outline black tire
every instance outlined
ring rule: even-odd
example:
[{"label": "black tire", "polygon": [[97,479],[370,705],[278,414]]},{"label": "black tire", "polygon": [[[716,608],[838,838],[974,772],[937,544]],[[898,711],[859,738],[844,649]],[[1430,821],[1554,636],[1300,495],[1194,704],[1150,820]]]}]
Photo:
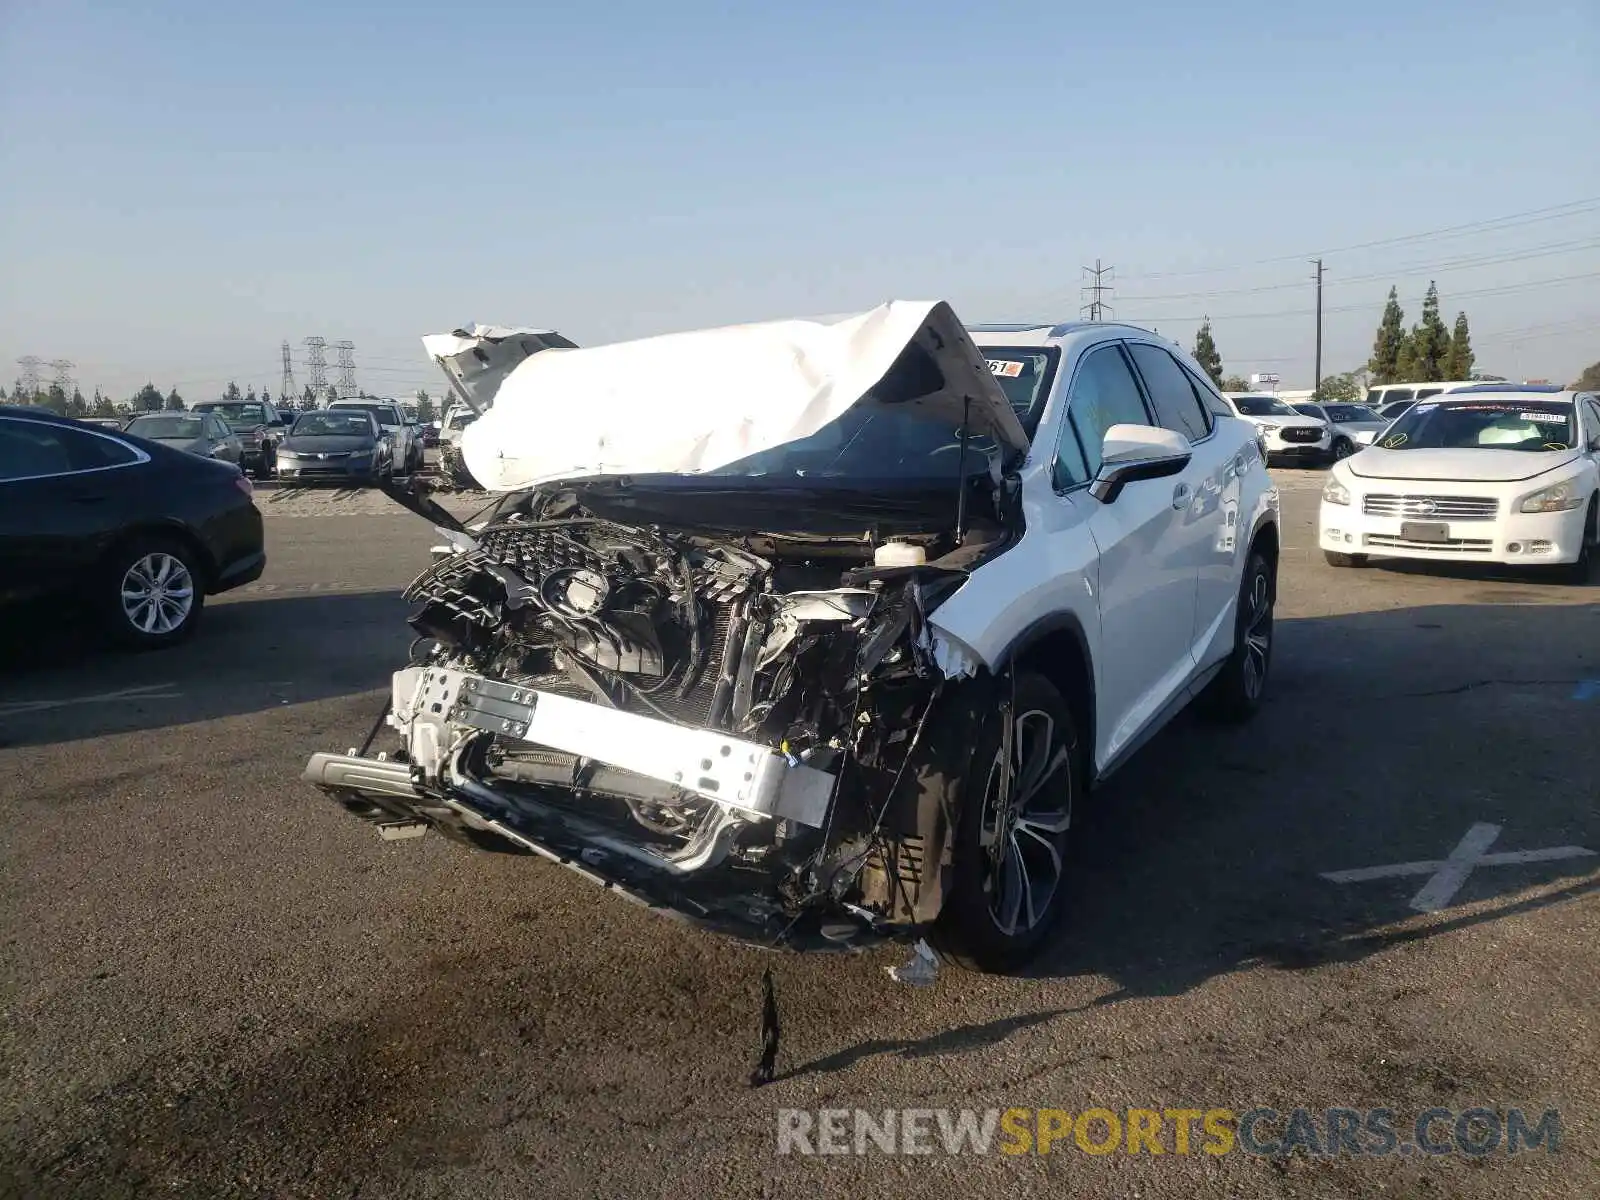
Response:
[{"label": "black tire", "polygon": [[[103,630],[116,645],[132,650],[158,649],[176,644],[192,635],[204,608],[204,575],[196,552],[177,539],[157,536],[135,538],[109,553],[96,577],[94,601]],[[143,603],[136,598],[141,591],[151,598]]]},{"label": "black tire", "polygon": [[1209,683],[1200,698],[1200,712],[1214,719],[1232,722],[1242,722],[1254,716],[1261,706],[1268,682],[1273,646],[1273,612],[1276,595],[1276,570],[1274,562],[1259,549],[1252,548],[1246,563],[1236,607],[1235,642],[1233,649],[1218,675]]},{"label": "black tire", "polygon": [[[947,892],[932,936],[941,951],[959,965],[983,972],[1008,972],[1022,967],[1037,954],[1057,926],[1061,915],[1067,838],[1074,806],[1084,791],[1083,755],[1072,711],[1055,687],[1043,676],[1024,670],[1015,675],[1013,758],[1022,764],[1014,779],[1023,783],[1031,770],[1045,771],[1032,797],[1024,797],[1009,819],[997,807],[1006,706],[992,703],[972,721],[975,737],[934,750],[949,759],[944,775],[948,810],[958,812]],[[1055,879],[1047,890],[1044,885],[1053,860]],[[995,694],[975,691],[993,701]],[[990,847],[999,843],[999,858]]]},{"label": "black tire", "polygon": [[276,475],[276,449],[274,445],[264,442],[261,450],[256,473],[258,479],[265,480],[272,478]]},{"label": "black tire", "polygon": [[1333,443],[1331,449],[1332,459],[1336,462],[1348,457],[1355,452],[1353,443],[1348,437],[1338,437]]},{"label": "black tire", "polygon": [[1325,561],[1331,566],[1339,568],[1356,568],[1365,567],[1368,562],[1367,556],[1358,554],[1349,554],[1324,550]]},{"label": "black tire", "polygon": [[1575,562],[1561,565],[1555,569],[1558,580],[1568,584],[1580,586],[1587,584],[1591,578],[1595,557],[1596,544],[1600,541],[1600,493],[1589,502],[1584,531],[1581,541],[1579,556]]}]

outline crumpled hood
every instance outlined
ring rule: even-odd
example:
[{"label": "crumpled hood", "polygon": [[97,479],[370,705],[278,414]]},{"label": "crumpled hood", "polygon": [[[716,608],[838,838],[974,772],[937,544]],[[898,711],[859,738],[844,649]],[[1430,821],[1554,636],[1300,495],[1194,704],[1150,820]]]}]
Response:
[{"label": "crumpled hood", "polygon": [[1351,473],[1358,478],[1476,482],[1502,482],[1529,479],[1569,464],[1579,457],[1579,452],[1505,450],[1463,448],[1389,450],[1370,446],[1345,461]]},{"label": "crumpled hood", "polygon": [[959,426],[970,402],[971,429],[1013,450],[1026,449],[1026,435],[987,365],[947,302],[893,301],[856,316],[818,321],[792,320],[687,332],[584,349],[560,349],[527,357],[503,380],[490,408],[461,434],[461,455],[473,475],[490,491],[513,491],[557,480],[633,474],[698,474],[811,435],[858,404],[903,404]]}]

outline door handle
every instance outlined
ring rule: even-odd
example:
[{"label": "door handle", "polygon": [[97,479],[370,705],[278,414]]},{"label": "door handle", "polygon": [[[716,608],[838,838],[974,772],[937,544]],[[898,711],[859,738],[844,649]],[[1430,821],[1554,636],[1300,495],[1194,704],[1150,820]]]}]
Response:
[{"label": "door handle", "polygon": [[1190,487],[1185,483],[1180,483],[1174,487],[1172,505],[1174,509],[1181,509],[1187,506],[1190,498]]}]

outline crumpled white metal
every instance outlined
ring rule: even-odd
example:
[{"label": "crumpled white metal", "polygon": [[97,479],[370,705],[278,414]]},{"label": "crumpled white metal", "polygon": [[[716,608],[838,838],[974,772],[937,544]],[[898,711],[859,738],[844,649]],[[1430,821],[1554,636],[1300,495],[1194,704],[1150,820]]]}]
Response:
[{"label": "crumpled white metal", "polygon": [[813,434],[859,403],[900,404],[958,425],[969,412],[972,433],[989,435],[1011,448],[1025,448],[1026,436],[981,354],[946,302],[893,301],[852,317],[821,320],[792,320],[687,332],[590,348],[552,350],[526,357],[499,385],[491,407],[461,435],[462,456],[474,476],[489,490],[509,491],[557,480],[607,475],[706,472]]}]

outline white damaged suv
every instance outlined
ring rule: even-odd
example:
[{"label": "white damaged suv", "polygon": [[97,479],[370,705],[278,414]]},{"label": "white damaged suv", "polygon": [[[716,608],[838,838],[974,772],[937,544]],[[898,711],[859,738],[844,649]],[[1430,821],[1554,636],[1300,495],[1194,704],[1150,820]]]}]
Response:
[{"label": "white damaged suv", "polygon": [[394,676],[387,721],[398,744],[311,757],[304,776],[391,838],[435,831],[478,846],[539,855],[646,906],[751,940],[806,947],[928,932],[948,951],[983,969],[1010,969],[1037,951],[1058,915],[1066,838],[1085,794],[1194,697],[1222,716],[1246,718],[1261,704],[1271,658],[1279,542],[1278,505],[1251,423],[1211,414],[1216,392],[1182,349],[1144,330],[1111,324],[963,327],[945,303],[893,302],[856,317],[706,330],[584,349],[556,346],[513,355],[471,394],[482,414],[461,436],[465,464],[501,501],[470,531],[416,493],[390,493],[437,523],[449,547],[409,586],[414,659]]}]

